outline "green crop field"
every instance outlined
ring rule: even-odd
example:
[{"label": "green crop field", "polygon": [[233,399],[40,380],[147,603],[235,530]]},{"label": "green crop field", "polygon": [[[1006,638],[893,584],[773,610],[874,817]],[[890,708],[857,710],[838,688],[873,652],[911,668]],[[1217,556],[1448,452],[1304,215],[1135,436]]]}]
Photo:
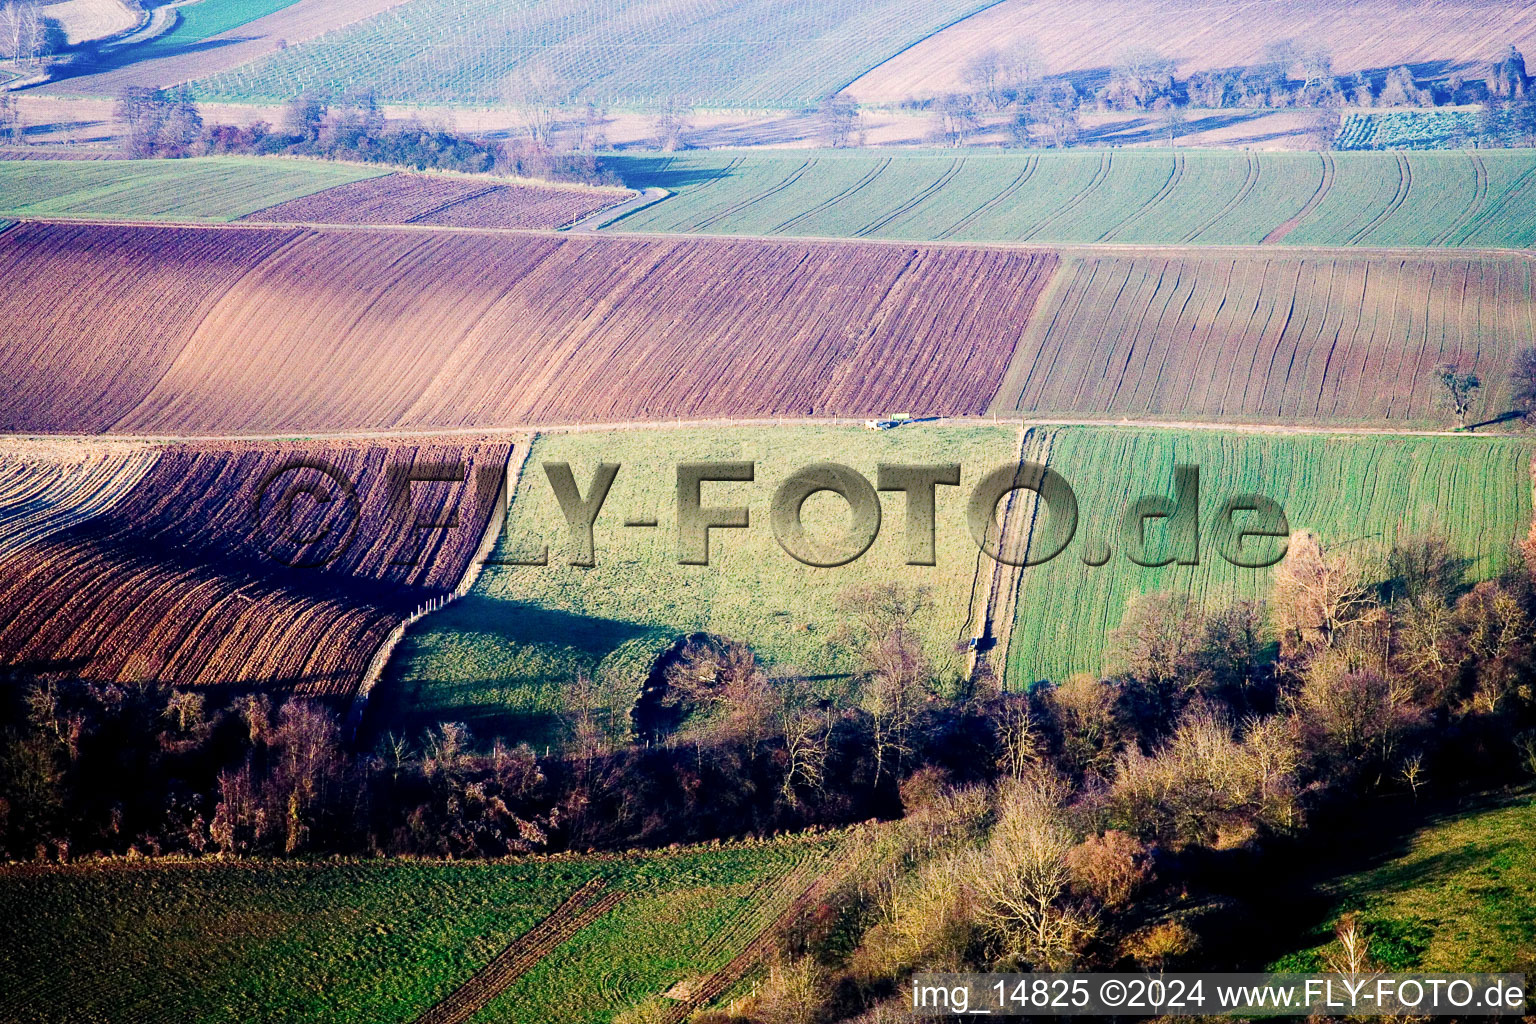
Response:
[{"label": "green crop field", "polygon": [[123,56],[136,61],[176,55],[190,45],[231,30],[292,5],[297,0],[197,0],[197,2],[177,9],[177,22],[170,32],[125,51]]},{"label": "green crop field", "polygon": [[221,100],[283,100],[310,88],[374,88],[386,101],[483,105],[506,101],[508,77],[525,75],[555,82],[566,100],[645,108],[676,96],[700,106],[732,108],[781,107],[815,103],[900,51],[953,22],[992,5],[997,0],[833,0],[812,5],[776,0],[729,3],[724,0],[618,0],[599,6],[568,0],[410,0],[398,7],[196,83],[199,98]]},{"label": "green crop field", "polygon": [[56,868],[0,867],[0,906],[9,922],[0,938],[0,1019],[16,1024],[142,1020],[308,1022],[407,1022],[443,998],[584,883],[599,876],[624,897],[520,978],[480,1020],[596,1022],[729,961],[826,866],[839,840],[799,837],[745,845],[655,853],[460,864],[427,862],[106,864]]},{"label": "green crop field", "polygon": [[1274,235],[1285,244],[1329,245],[1526,247],[1536,242],[1536,153],[1516,151],[1315,154],[1148,150],[983,153],[915,152],[896,155],[827,151],[763,154],[721,151],[664,156],[613,157],[610,163],[632,188],[663,187],[676,195],[609,225],[616,230],[1051,243],[1259,244]]},{"label": "green crop field", "polygon": [[1529,840],[1536,831],[1536,802],[1528,796],[1491,808],[1462,813],[1432,822],[1411,837],[1404,852],[1364,871],[1331,881],[1322,887],[1334,906],[1310,937],[1310,945],[1279,960],[1271,969],[1285,971],[1326,970],[1329,957],[1339,952],[1332,928],[1345,912],[1356,911],[1367,935],[1368,954],[1388,971],[1536,972],[1536,921],[1530,910],[1536,903],[1536,849]]},{"label": "green crop field", "polygon": [[0,161],[0,218],[69,217],[136,220],[232,221],[263,208],[357,180],[378,176],[385,171],[314,162],[251,158],[217,157],[180,160],[86,161]]},{"label": "green crop field", "polygon": [[[1072,483],[1080,506],[1077,536],[1062,555],[1045,565],[1023,569],[1007,663],[1007,682],[1015,688],[1104,668],[1106,641],[1133,595],[1162,591],[1186,592],[1212,609],[1236,599],[1264,597],[1273,579],[1270,570],[1236,568],[1220,557],[1212,544],[1214,524],[1225,501],[1239,494],[1261,494],[1281,503],[1292,531],[1312,531],[1329,548],[1370,556],[1399,538],[1432,532],[1445,536],[1466,560],[1469,579],[1488,579],[1503,567],[1530,523],[1532,510],[1530,464],[1536,443],[1508,438],[1245,434],[1202,430],[1181,432],[1128,428],[1062,428],[1051,433],[1048,464]],[[1173,495],[1173,473],[1177,462],[1200,467],[1201,563],[1147,569],[1131,562],[1119,548],[1119,519],[1129,502],[1143,495]],[[1092,568],[1082,560],[1096,542],[1115,550],[1108,564]],[[1149,542],[1160,556],[1159,526],[1148,526]]]},{"label": "green crop field", "polygon": [[[570,684],[580,670],[602,681],[621,679],[630,662],[681,634],[705,629],[746,642],[774,666],[826,677],[848,672],[848,658],[834,641],[842,596],[852,587],[888,581],[929,588],[934,604],[915,624],[939,670],[954,675],[964,666],[954,644],[967,638],[979,557],[964,520],[964,496],[983,472],[1017,459],[1018,427],[943,428],[916,424],[880,434],[856,428],[794,426],[733,429],[596,432],[540,436],[523,472],[498,558],[534,554],[548,542],[551,566],[487,567],[467,597],[426,619],[401,643],[371,701],[370,711],[384,727],[413,732],[432,722],[458,718],[483,734],[539,743],[560,742]],[[768,509],[774,490],[792,471],[826,460],[842,462],[874,481],[877,463],[961,463],[962,485],[939,488],[935,567],[905,565],[905,500],[900,492],[883,493],[880,535],[865,556],[838,569],[802,566],[779,548],[768,523]],[[709,567],[676,563],[676,462],[744,459],[757,463],[754,483],[705,483],[705,505],[746,504],[751,512],[748,530],[711,530]],[[541,466],[544,461],[568,461],[584,494],[597,462],[618,462],[622,467],[595,526],[595,568],[565,565],[565,522]],[[847,521],[847,505],[831,494],[817,494],[804,505],[804,519],[813,537],[839,535]],[[607,693],[614,731],[623,731],[635,693],[619,689]],[[656,528],[625,527],[626,520],[655,517]]]}]

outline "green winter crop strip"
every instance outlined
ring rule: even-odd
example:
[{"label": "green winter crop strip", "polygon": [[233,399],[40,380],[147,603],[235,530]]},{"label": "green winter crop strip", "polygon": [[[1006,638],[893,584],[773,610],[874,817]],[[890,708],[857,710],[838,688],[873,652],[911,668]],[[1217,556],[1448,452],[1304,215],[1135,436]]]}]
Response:
[{"label": "green winter crop strip", "polygon": [[0,217],[70,217],[129,220],[232,221],[263,208],[350,182],[378,176],[386,172],[317,162],[228,157],[177,160],[87,161],[0,161]]},{"label": "green winter crop strip", "polygon": [[671,157],[614,157],[611,163],[631,187],[665,187],[676,195],[610,225],[616,230],[1048,243],[1260,244],[1524,247],[1536,241],[1536,154],[1525,152],[1308,153],[1140,150],[988,153],[916,152],[897,155],[805,150],[791,155],[715,151]]},{"label": "green winter crop strip", "polygon": [[[1532,518],[1530,463],[1536,443],[1509,438],[1286,435],[1140,429],[1061,428],[1053,432],[1048,463],[1074,487],[1081,513],[1076,539],[1061,556],[1042,566],[1023,569],[1007,666],[1007,682],[1015,688],[1106,668],[1106,644],[1132,596],[1161,591],[1183,592],[1213,610],[1236,599],[1263,599],[1273,579],[1270,570],[1235,568],[1213,550],[1210,533],[1224,502],[1235,495],[1259,493],[1281,503],[1292,530],[1316,533],[1325,547],[1369,557],[1398,539],[1429,533],[1442,534],[1467,561],[1468,580],[1489,579],[1505,565]],[[1146,569],[1129,561],[1119,549],[1102,567],[1085,566],[1081,556],[1094,541],[1118,548],[1119,518],[1130,501],[1143,495],[1173,495],[1173,472],[1177,462],[1200,467],[1201,564]],[[1159,543],[1155,526],[1148,528],[1154,545]]]},{"label": "green winter crop strip", "polygon": [[0,1019],[19,1023],[160,1020],[307,1022],[408,1022],[445,997],[516,937],[543,919],[583,883],[599,877],[623,899],[513,985],[493,1019],[601,1021],[697,972],[711,970],[735,955],[765,926],[762,910],[797,896],[838,843],[821,837],[659,853],[488,863],[377,862],[330,864],[213,863],[0,869],[0,908],[11,923],[0,937]]}]

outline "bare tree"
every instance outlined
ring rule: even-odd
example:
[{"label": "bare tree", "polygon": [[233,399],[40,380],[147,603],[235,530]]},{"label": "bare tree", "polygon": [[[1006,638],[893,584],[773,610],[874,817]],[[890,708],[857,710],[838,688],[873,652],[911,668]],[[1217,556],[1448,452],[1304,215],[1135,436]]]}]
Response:
[{"label": "bare tree", "polygon": [[691,119],[693,114],[693,107],[680,97],[672,96],[665,100],[651,123],[657,147],[667,153],[686,147],[687,135],[692,129]]},{"label": "bare tree", "polygon": [[1188,122],[1187,112],[1182,106],[1170,100],[1167,106],[1163,109],[1160,120],[1162,128],[1168,133],[1170,147],[1176,146],[1178,138],[1186,129]]},{"label": "bare tree", "polygon": [[34,62],[44,53],[44,26],[38,3],[33,0],[10,0],[0,12],[3,16],[3,24],[6,48],[12,58],[19,63],[26,64]]},{"label": "bare tree", "polygon": [[1272,605],[1275,626],[1284,646],[1307,648],[1331,646],[1346,627],[1360,618],[1371,605],[1371,593],[1362,566],[1343,554],[1329,554],[1312,533],[1302,532],[1291,536],[1285,558],[1276,566]]},{"label": "bare tree", "polygon": [[1441,403],[1452,411],[1457,420],[1458,427],[1465,427],[1475,394],[1481,389],[1482,383],[1478,375],[1453,363],[1443,363],[1436,367],[1435,376],[1442,389],[1440,393]]},{"label": "bare tree", "polygon": [[1005,786],[999,793],[998,819],[978,872],[979,910],[1008,958],[1034,967],[1060,969],[1070,966],[1082,941],[1093,932],[1094,919],[1069,899],[1070,872],[1067,859],[1078,842],[1068,823],[1065,807],[1066,786],[1059,780],[1042,773]]},{"label": "bare tree", "polygon": [[1333,77],[1333,60],[1330,52],[1324,47],[1320,46],[1306,51],[1301,58],[1301,67],[1304,89],[1316,88]]},{"label": "bare tree", "polygon": [[974,100],[968,93],[950,93],[939,99],[933,109],[930,131],[930,141],[937,145],[958,147],[966,144],[980,127]]},{"label": "bare tree", "polygon": [[859,110],[857,102],[843,92],[824,98],[817,111],[820,133],[823,141],[830,147],[839,148],[846,146],[853,137],[859,121]]},{"label": "bare tree", "polygon": [[798,806],[800,791],[807,790],[822,792],[830,735],[830,713],[821,714],[809,698],[804,683],[797,679],[780,680],[775,690],[778,702],[777,715],[785,750],[785,763],[781,792],[791,806]]},{"label": "bare tree", "polygon": [[1402,761],[1399,767],[1399,776],[1406,785],[1408,785],[1415,799],[1416,799],[1421,786],[1425,783],[1422,754],[1416,752]]},{"label": "bare tree", "polygon": [[1009,699],[994,721],[999,750],[998,767],[1008,777],[1016,780],[1024,778],[1042,765],[1046,754],[1045,741],[1027,697]]},{"label": "bare tree", "polygon": [[1337,110],[1329,109],[1321,109],[1309,120],[1306,132],[1310,148],[1322,152],[1333,149],[1342,124],[1341,116]]},{"label": "bare tree", "polygon": [[10,145],[20,145],[25,143],[23,122],[15,98],[8,93],[0,94],[0,142]]},{"label": "bare tree", "polygon": [[502,95],[507,105],[514,108],[523,134],[534,146],[545,150],[552,149],[559,126],[563,106],[573,91],[569,82],[548,67],[537,66],[517,70],[503,82]]},{"label": "bare tree", "polygon": [[606,134],[605,127],[608,122],[608,111],[589,101],[585,106],[581,120],[576,125],[577,134],[574,147],[579,152],[592,152],[608,148],[608,138]]},{"label": "bare tree", "polygon": [[1077,142],[1081,131],[1078,113],[1081,100],[1071,83],[1059,80],[1048,80],[1038,90],[1028,106],[1028,112],[1033,122],[1041,127],[1049,145],[1060,148],[1070,147]]},{"label": "bare tree", "polygon": [[1195,653],[1204,628],[1205,619],[1202,611],[1186,593],[1161,592],[1136,596],[1130,601],[1121,622],[1111,635],[1112,658],[1120,669],[1137,680],[1159,686],[1170,685],[1191,669]]},{"label": "bare tree", "polygon": [[919,715],[932,674],[913,619],[932,606],[927,590],[910,591],[896,583],[856,588],[843,595],[843,607],[853,620],[842,636],[853,644],[862,679],[862,703],[870,718],[875,761],[875,779],[877,783],[891,767],[889,761],[902,759],[909,750],[908,737]]}]

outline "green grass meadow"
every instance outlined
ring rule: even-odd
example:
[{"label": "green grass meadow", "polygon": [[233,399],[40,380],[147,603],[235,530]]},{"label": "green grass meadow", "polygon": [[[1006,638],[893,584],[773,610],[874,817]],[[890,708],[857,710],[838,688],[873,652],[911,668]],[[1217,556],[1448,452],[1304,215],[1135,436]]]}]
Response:
[{"label": "green grass meadow", "polygon": [[[784,905],[838,845],[834,837],[800,837],[746,845],[640,854],[461,864],[436,862],[103,864],[41,869],[21,866],[0,868],[0,907],[9,923],[0,935],[0,1019],[12,1024],[154,1020],[214,1022],[408,1022],[443,998],[584,883],[600,875],[625,898],[518,980],[480,1020],[599,1023],[693,975],[723,966],[765,925],[763,909]],[[800,864],[811,870],[787,879]]]},{"label": "green grass meadow", "polygon": [[[549,544],[550,566],[488,566],[467,597],[426,619],[403,640],[373,697],[380,721],[413,732],[434,721],[458,718],[481,730],[535,743],[559,743],[570,684],[579,670],[601,680],[618,677],[609,670],[684,633],[705,630],[747,642],[768,662],[837,683],[851,666],[835,642],[841,598],[853,586],[891,581],[929,589],[934,604],[916,623],[932,660],[946,673],[959,673],[964,662],[954,645],[969,635],[968,617],[979,554],[964,524],[964,498],[981,473],[1016,459],[1018,427],[955,427],[914,424],[880,434],[856,427],[787,426],[770,428],[597,431],[539,436],[523,473],[497,557],[530,555]],[[864,557],[839,568],[814,568],[795,561],[779,547],[768,524],[768,506],[779,482],[799,468],[827,460],[844,463],[874,482],[878,463],[961,463],[962,484],[937,489],[936,566],[905,565],[905,497],[899,492],[881,493],[882,523],[878,537]],[[748,530],[711,530],[710,566],[678,565],[676,547],[676,474],[678,461],[747,460],[757,463],[754,483],[704,483],[704,505],[746,504],[751,512]],[[566,527],[541,463],[567,461],[584,494],[598,462],[618,462],[621,467],[595,526],[596,567],[564,565]],[[804,520],[813,536],[838,537],[847,523],[847,504],[832,494],[817,494],[804,504]],[[623,732],[634,692],[607,692],[614,731]],[[656,519],[655,528],[625,527],[626,519]]]},{"label": "green grass meadow", "polygon": [[386,171],[309,161],[232,157],[210,157],[177,160],[81,161],[0,161],[0,218],[59,217],[112,219],[228,222],[273,205],[358,180],[379,176]]},{"label": "green grass meadow", "polygon": [[1499,805],[1440,818],[1413,833],[1403,850],[1362,871],[1326,882],[1321,889],[1333,906],[1303,946],[1271,966],[1278,971],[1321,971],[1339,948],[1332,929],[1345,913],[1356,912],[1365,930],[1369,956],[1388,971],[1536,972],[1536,868],[1536,801],[1527,795]]},{"label": "green grass meadow", "polygon": [[[1077,536],[1062,555],[1045,565],[1023,569],[1006,675],[1013,688],[1105,668],[1105,642],[1133,595],[1161,591],[1186,592],[1212,609],[1239,598],[1263,598],[1272,583],[1272,570],[1234,567],[1216,553],[1211,543],[1213,526],[1226,500],[1238,494],[1259,493],[1281,503],[1292,531],[1313,531],[1329,549],[1371,555],[1399,539],[1426,533],[1443,534],[1466,560],[1469,580],[1491,578],[1505,565],[1532,518],[1530,463],[1536,443],[1512,438],[1353,436],[1317,434],[1269,435],[1200,430],[1184,432],[1127,428],[1061,428],[1054,430],[1048,463],[1074,487],[1080,514]],[[1116,550],[1107,564],[1093,568],[1082,561],[1094,541],[1117,549],[1120,517],[1131,501],[1143,495],[1173,495],[1174,466],[1181,463],[1200,467],[1201,564],[1144,568]],[[1159,526],[1147,527],[1152,553],[1161,557]]]},{"label": "green grass meadow", "polygon": [[294,4],[298,0],[199,0],[177,10],[177,23],[171,31],[132,49],[129,53],[134,60],[141,60],[176,55],[189,46],[246,24]]}]

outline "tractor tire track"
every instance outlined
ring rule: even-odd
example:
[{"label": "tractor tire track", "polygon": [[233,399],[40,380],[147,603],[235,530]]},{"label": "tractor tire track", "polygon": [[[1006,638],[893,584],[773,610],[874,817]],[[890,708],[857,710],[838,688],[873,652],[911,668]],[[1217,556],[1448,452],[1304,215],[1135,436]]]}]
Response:
[{"label": "tractor tire track", "polygon": [[1325,152],[1321,154],[1322,168],[1322,177],[1318,188],[1314,194],[1298,212],[1273,230],[1261,240],[1260,245],[1277,244],[1292,232],[1319,207],[1332,188],[1336,174],[1336,166],[1331,155]]},{"label": "tractor tire track", "polygon": [[1246,202],[1256,188],[1261,176],[1261,167],[1257,154],[1249,153],[1247,175],[1235,196],[1213,216],[1180,239],[1181,244],[1190,243],[1210,230],[1224,218]]},{"label": "tractor tire track", "polygon": [[1153,213],[1160,204],[1168,199],[1179,187],[1185,174],[1186,162],[1184,154],[1180,153],[1175,155],[1173,167],[1165,184],[1150,200],[1095,240],[1101,242],[1111,242],[1125,230]]},{"label": "tractor tire track", "polygon": [[618,891],[603,893],[606,882],[598,877],[584,884],[546,918],[527,932],[513,940],[500,954],[457,989],[417,1018],[416,1024],[464,1024],[557,947],[613,908],[624,896]]},{"label": "tractor tire track", "polygon": [[874,167],[853,185],[816,205],[777,225],[766,233],[772,235],[776,235],[788,232],[794,227],[822,213],[832,209],[837,205],[857,193],[876,179],[893,162],[889,157],[876,163]]},{"label": "tractor tire track", "polygon": [[1452,244],[1454,239],[1479,218],[1487,202],[1489,186],[1488,171],[1479,153],[1468,153],[1475,177],[1474,195],[1465,209],[1457,217],[1448,228],[1433,239],[1430,244],[1438,246]]},{"label": "tractor tire track", "polygon": [[883,228],[912,210],[931,196],[948,186],[962,169],[963,160],[957,158],[939,179],[900,205],[889,214],[855,232],[855,237],[864,238]]},{"label": "tractor tire track", "polygon": [[795,184],[817,161],[807,160],[776,185],[766,190],[732,204],[720,212],[697,223],[694,230],[702,231],[725,219],[735,215],[755,204],[771,197]]},{"label": "tractor tire track", "polygon": [[1030,156],[1026,161],[1020,173],[999,193],[950,227],[937,235],[935,239],[943,241],[952,238],[992,212],[1009,199],[1032,177],[1039,164],[1039,156]]},{"label": "tractor tire track", "polygon": [[1076,194],[1063,206],[1049,215],[1028,232],[1021,236],[1020,241],[1026,241],[1037,236],[1077,209],[1083,203],[1109,178],[1112,164],[1112,153],[1106,151],[1101,160],[1100,166],[1086,186]]},{"label": "tractor tire track", "polygon": [[1348,245],[1357,245],[1381,226],[1400,210],[1406,200],[1412,185],[1412,175],[1411,166],[1406,156],[1400,152],[1396,154],[1400,177],[1397,190],[1386,208],[1369,221],[1364,228],[1354,234],[1348,241]]}]

